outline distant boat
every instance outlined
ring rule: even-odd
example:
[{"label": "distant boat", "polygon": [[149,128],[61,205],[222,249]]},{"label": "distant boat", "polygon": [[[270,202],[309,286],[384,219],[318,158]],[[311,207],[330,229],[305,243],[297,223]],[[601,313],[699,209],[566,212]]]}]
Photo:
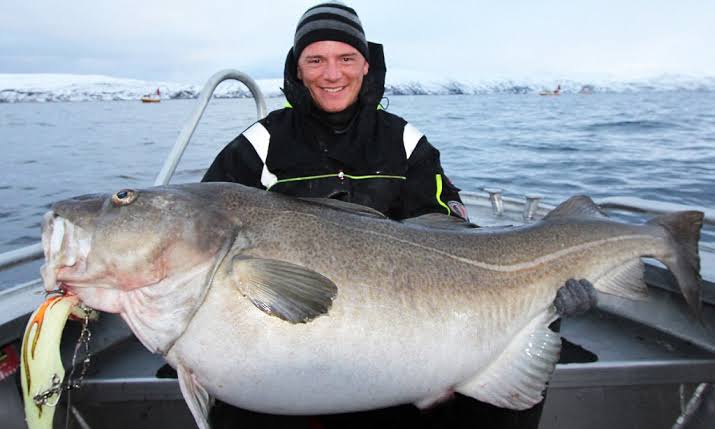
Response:
[{"label": "distant boat", "polygon": [[592,85],[585,85],[580,89],[579,94],[586,95],[590,95],[592,94],[594,89]]},{"label": "distant boat", "polygon": [[559,96],[560,94],[561,89],[560,85],[557,85],[556,89],[552,90],[554,91],[549,90],[545,90],[540,92],[539,95],[544,96]]},{"label": "distant boat", "polygon": [[161,101],[161,97],[160,90],[161,89],[157,88],[155,93],[150,93],[145,95],[141,97],[141,101],[144,103],[157,103]]}]

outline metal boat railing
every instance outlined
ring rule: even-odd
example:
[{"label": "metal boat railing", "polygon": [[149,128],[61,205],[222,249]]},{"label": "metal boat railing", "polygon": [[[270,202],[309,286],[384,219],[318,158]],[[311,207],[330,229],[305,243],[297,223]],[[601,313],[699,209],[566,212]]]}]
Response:
[{"label": "metal boat railing", "polygon": [[37,259],[43,256],[43,251],[41,243],[38,243],[20,248],[0,254],[0,271],[21,263]]},{"label": "metal boat railing", "polygon": [[168,184],[195,130],[216,87],[222,82],[229,79],[237,80],[243,83],[248,87],[252,94],[256,104],[257,116],[259,120],[267,115],[267,109],[265,99],[259,87],[255,81],[247,75],[239,71],[230,69],[217,72],[207,82],[201,92],[199,97],[197,106],[190,118],[180,133],[176,142],[157,177],[154,182],[154,185],[164,185]]},{"label": "metal boat railing", "polygon": [[[535,194],[526,195],[523,199],[505,196],[501,188],[482,188],[490,197],[485,201],[482,194],[471,192],[459,192],[464,202],[479,206],[491,206],[495,217],[504,217],[510,213],[512,217],[518,218],[520,213],[522,221],[527,222],[542,217],[556,206],[542,203],[543,196]],[[654,216],[682,210],[698,210],[704,212],[704,224],[715,226],[715,210],[672,203],[658,202],[631,197],[607,197],[596,200],[598,206],[606,210],[617,210]]]}]

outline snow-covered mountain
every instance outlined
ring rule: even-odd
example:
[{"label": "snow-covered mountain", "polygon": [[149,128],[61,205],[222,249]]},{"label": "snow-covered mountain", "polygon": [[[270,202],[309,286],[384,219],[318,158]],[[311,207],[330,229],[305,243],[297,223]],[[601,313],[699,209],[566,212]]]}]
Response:
[{"label": "snow-covered mountain", "polygon": [[[561,86],[562,93],[576,93],[586,91],[595,93],[610,92],[671,91],[679,90],[692,91],[715,91],[715,76],[705,77],[695,77],[676,75],[666,75],[642,79],[620,80],[603,78],[588,80],[562,79],[548,79],[460,80],[404,71],[390,71],[387,77],[385,95],[432,95],[508,93],[519,94],[533,94],[552,89],[557,85]],[[140,80],[97,75],[49,74],[0,74],[0,103],[29,102],[103,101],[122,100],[137,100],[143,95],[155,92],[158,87],[163,99],[184,99],[197,98],[204,84]],[[243,98],[251,96],[247,88],[236,81],[228,81],[220,84],[215,93],[216,98]],[[281,97],[282,79],[256,80],[266,97]]]}]

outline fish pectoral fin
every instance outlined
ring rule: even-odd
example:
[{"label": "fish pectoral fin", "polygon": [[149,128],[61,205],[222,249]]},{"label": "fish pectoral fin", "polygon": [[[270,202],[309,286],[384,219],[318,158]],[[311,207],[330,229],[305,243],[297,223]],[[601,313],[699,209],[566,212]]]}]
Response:
[{"label": "fish pectoral fin", "polygon": [[457,392],[499,407],[521,410],[530,408],[543,399],[543,392],[559,358],[561,344],[560,335],[550,330],[547,326],[557,317],[552,305],[548,310],[544,311],[519,332],[503,352],[486,368],[473,378],[456,387]]},{"label": "fish pectoral fin", "polygon": [[181,392],[189,409],[193,416],[199,429],[210,429],[208,418],[210,409],[213,404],[213,399],[203,387],[197,382],[193,373],[182,365],[178,365],[177,370],[177,374]]},{"label": "fish pectoral fin", "polygon": [[235,280],[237,289],[245,296],[258,308],[268,314],[292,323],[306,323],[328,312],[337,293],[337,286],[329,279],[314,271],[292,263],[276,260],[237,256],[232,259],[232,268],[231,277]]},{"label": "fish pectoral fin", "polygon": [[617,296],[634,300],[642,300],[648,297],[647,287],[644,280],[644,263],[638,258],[632,260],[621,266],[613,269],[602,276],[594,282],[594,287],[599,291]]}]

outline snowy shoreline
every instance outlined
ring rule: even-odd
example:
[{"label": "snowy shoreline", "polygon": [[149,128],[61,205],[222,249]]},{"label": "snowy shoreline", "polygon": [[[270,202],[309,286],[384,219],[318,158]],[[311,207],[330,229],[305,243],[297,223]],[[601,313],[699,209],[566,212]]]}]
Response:
[{"label": "snowy shoreline", "polygon": [[[588,80],[554,79],[515,79],[468,81],[398,72],[388,74],[385,89],[385,95],[431,95],[534,94],[560,86],[563,94],[584,92],[601,93],[649,92],[654,91],[687,91],[708,92],[715,91],[715,77],[693,77],[677,75],[666,75],[648,78],[628,80],[598,79]],[[0,74],[0,103],[35,102],[62,102],[138,100],[143,95],[155,92],[159,87],[163,99],[193,99],[198,97],[204,84],[197,84],[157,81],[147,81],[98,75],[46,74]],[[251,98],[250,90],[236,81],[227,81],[218,86],[214,96],[218,98]],[[281,97],[282,79],[260,79],[256,81],[266,97]]]}]

